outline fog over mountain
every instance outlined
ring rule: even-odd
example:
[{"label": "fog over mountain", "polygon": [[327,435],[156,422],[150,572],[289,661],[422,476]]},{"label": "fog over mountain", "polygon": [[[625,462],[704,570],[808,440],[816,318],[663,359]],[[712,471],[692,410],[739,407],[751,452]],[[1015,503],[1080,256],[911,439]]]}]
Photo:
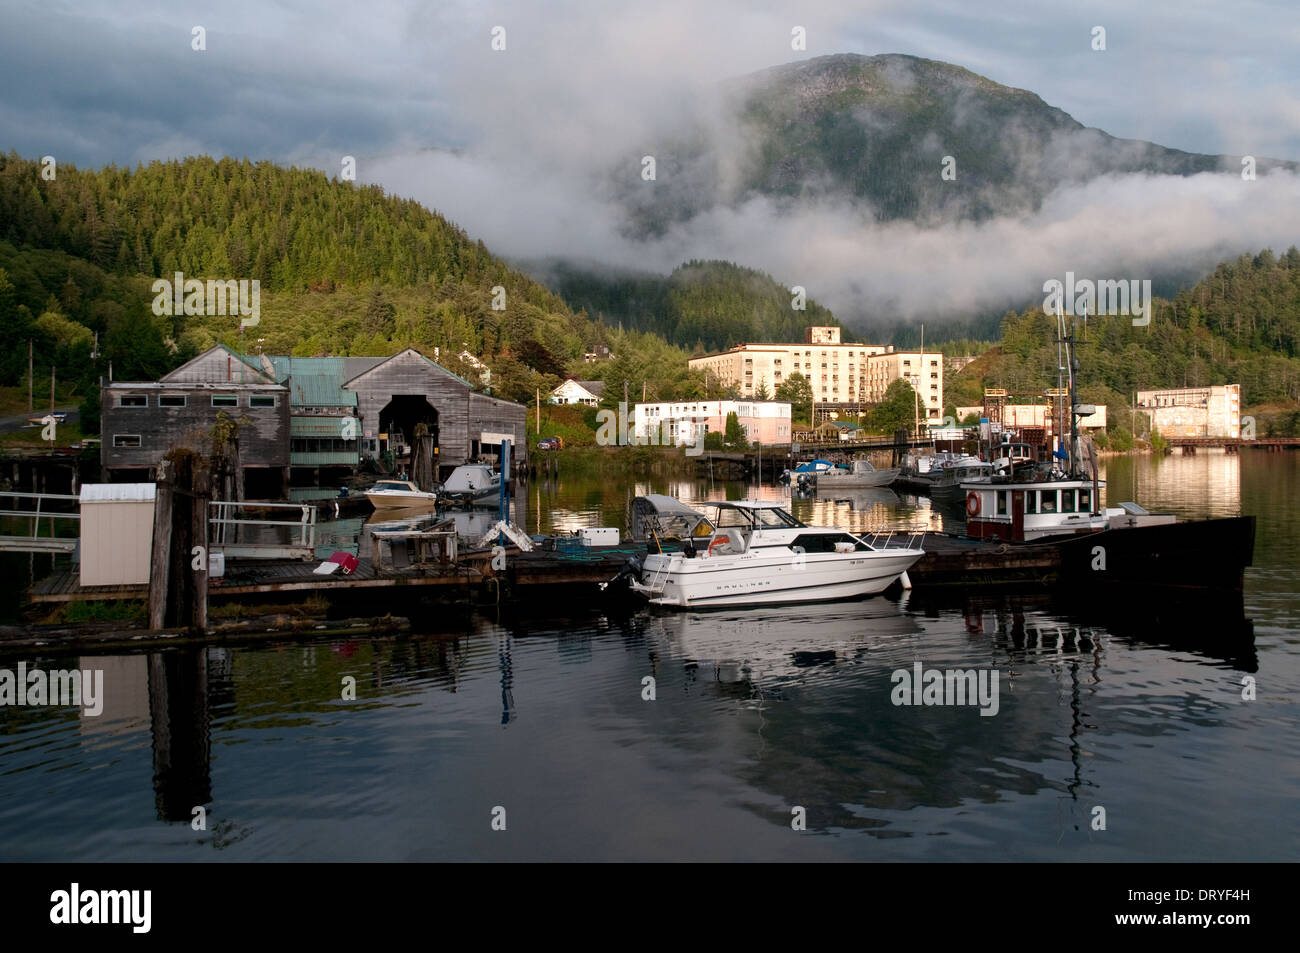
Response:
[{"label": "fog over mountain", "polygon": [[[1282,251],[1297,241],[1300,183],[1294,163],[1253,156],[1254,179],[1244,178],[1241,157],[1194,154],[1087,128],[1029,91],[1006,87],[951,64],[903,56],[833,55],[781,66],[702,88],[674,110],[654,112],[652,131],[631,135],[616,126],[592,141],[558,138],[511,123],[497,148],[426,152],[377,160],[375,178],[436,206],[545,279],[555,260],[666,272],[691,257],[732,260],[770,273],[787,285],[803,285],[850,326],[873,320],[968,317],[1041,299],[1043,281],[1073,271],[1079,277],[1150,278],[1163,287],[1194,280],[1225,257],[1271,245]],[[643,173],[646,155],[654,158],[654,179]]]}]

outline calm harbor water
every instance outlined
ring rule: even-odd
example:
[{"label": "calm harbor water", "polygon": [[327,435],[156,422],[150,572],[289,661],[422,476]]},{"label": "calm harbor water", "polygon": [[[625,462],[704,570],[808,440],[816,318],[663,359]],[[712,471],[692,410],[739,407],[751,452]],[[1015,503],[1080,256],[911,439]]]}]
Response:
[{"label": "calm harbor water", "polygon": [[[1248,453],[1106,460],[1107,497],[1189,517],[1257,515],[1256,566],[1248,571],[1243,624],[1230,607],[1194,604],[1172,622],[1155,594],[1151,612],[1109,611],[1095,591],[1062,601],[963,594],[936,603],[905,597],[816,606],[700,613],[568,614],[564,605],[519,606],[499,616],[434,609],[415,619],[416,635],[98,656],[28,656],[28,667],[103,669],[106,700],[98,718],[52,707],[0,708],[0,860],[497,859],[1292,860],[1300,839],[1296,799],[1300,769],[1300,516],[1297,454]],[[616,487],[610,480],[569,479],[527,487],[521,520],[532,533],[622,523],[629,495],[655,490],[690,499],[784,495],[782,488],[666,481]],[[983,717],[978,706],[893,705],[891,673],[916,666],[997,671],[997,714]],[[853,527],[938,528],[927,501],[861,490],[840,500],[795,500],[791,508],[804,521]],[[1231,643],[1229,632],[1253,624],[1254,647]],[[206,811],[206,831],[192,828],[195,807]],[[341,697],[347,678],[356,679],[356,700]],[[1255,700],[1241,698],[1247,677],[1255,681]],[[801,807],[807,830],[791,829]]]}]

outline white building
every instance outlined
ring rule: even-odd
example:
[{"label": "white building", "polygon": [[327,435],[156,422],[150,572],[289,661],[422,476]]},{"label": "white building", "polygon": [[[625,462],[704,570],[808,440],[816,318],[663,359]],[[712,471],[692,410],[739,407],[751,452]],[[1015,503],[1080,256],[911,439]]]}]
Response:
[{"label": "white building", "polygon": [[599,381],[582,381],[570,379],[565,381],[551,391],[550,400],[551,404],[581,404],[589,406],[596,406],[605,389],[605,382]]},{"label": "white building", "polygon": [[690,359],[689,366],[711,372],[725,385],[737,384],[743,397],[757,397],[765,386],[769,395],[797,372],[811,384],[814,404],[827,411],[842,410],[880,403],[892,380],[905,377],[922,398],[922,419],[940,419],[943,407],[943,357],[938,352],[898,352],[892,346],[841,343],[839,327],[808,327],[803,344],[741,344],[726,351]]},{"label": "white building", "polygon": [[1167,437],[1240,438],[1241,416],[1240,384],[1229,384],[1205,387],[1138,391],[1136,395],[1136,407],[1150,415],[1152,428]]}]

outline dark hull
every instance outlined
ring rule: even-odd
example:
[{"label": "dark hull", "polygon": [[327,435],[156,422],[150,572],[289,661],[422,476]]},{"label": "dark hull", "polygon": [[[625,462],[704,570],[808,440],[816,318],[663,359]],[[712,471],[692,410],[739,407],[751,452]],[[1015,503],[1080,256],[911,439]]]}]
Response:
[{"label": "dark hull", "polygon": [[1254,517],[1238,517],[1119,529],[1042,539],[1025,543],[1004,543],[941,535],[928,536],[923,544],[926,554],[909,572],[909,579],[919,589],[940,586],[979,588],[991,586],[1056,587],[1083,598],[1105,586],[1109,592],[1126,589],[1136,593],[1154,588],[1241,593],[1245,566],[1252,565],[1255,525]]},{"label": "dark hull", "polygon": [[1255,533],[1255,517],[1244,516],[1109,530],[1067,538],[1057,543],[1061,553],[1061,579],[1067,584],[1101,582],[1117,586],[1231,591],[1239,592],[1243,589],[1244,568],[1252,564]]}]

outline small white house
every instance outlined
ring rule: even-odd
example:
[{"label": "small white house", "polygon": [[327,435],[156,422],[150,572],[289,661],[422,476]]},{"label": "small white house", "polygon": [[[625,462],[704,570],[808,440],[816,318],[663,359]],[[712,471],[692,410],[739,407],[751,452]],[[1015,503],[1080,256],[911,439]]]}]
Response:
[{"label": "small white house", "polygon": [[601,381],[584,381],[569,379],[552,390],[550,402],[554,404],[581,404],[589,406],[597,405],[605,389],[605,383]]},{"label": "small white house", "polygon": [[87,586],[140,585],[150,581],[156,487],[153,482],[124,484],[84,484],[80,491],[81,538],[80,543],[80,585]]}]

